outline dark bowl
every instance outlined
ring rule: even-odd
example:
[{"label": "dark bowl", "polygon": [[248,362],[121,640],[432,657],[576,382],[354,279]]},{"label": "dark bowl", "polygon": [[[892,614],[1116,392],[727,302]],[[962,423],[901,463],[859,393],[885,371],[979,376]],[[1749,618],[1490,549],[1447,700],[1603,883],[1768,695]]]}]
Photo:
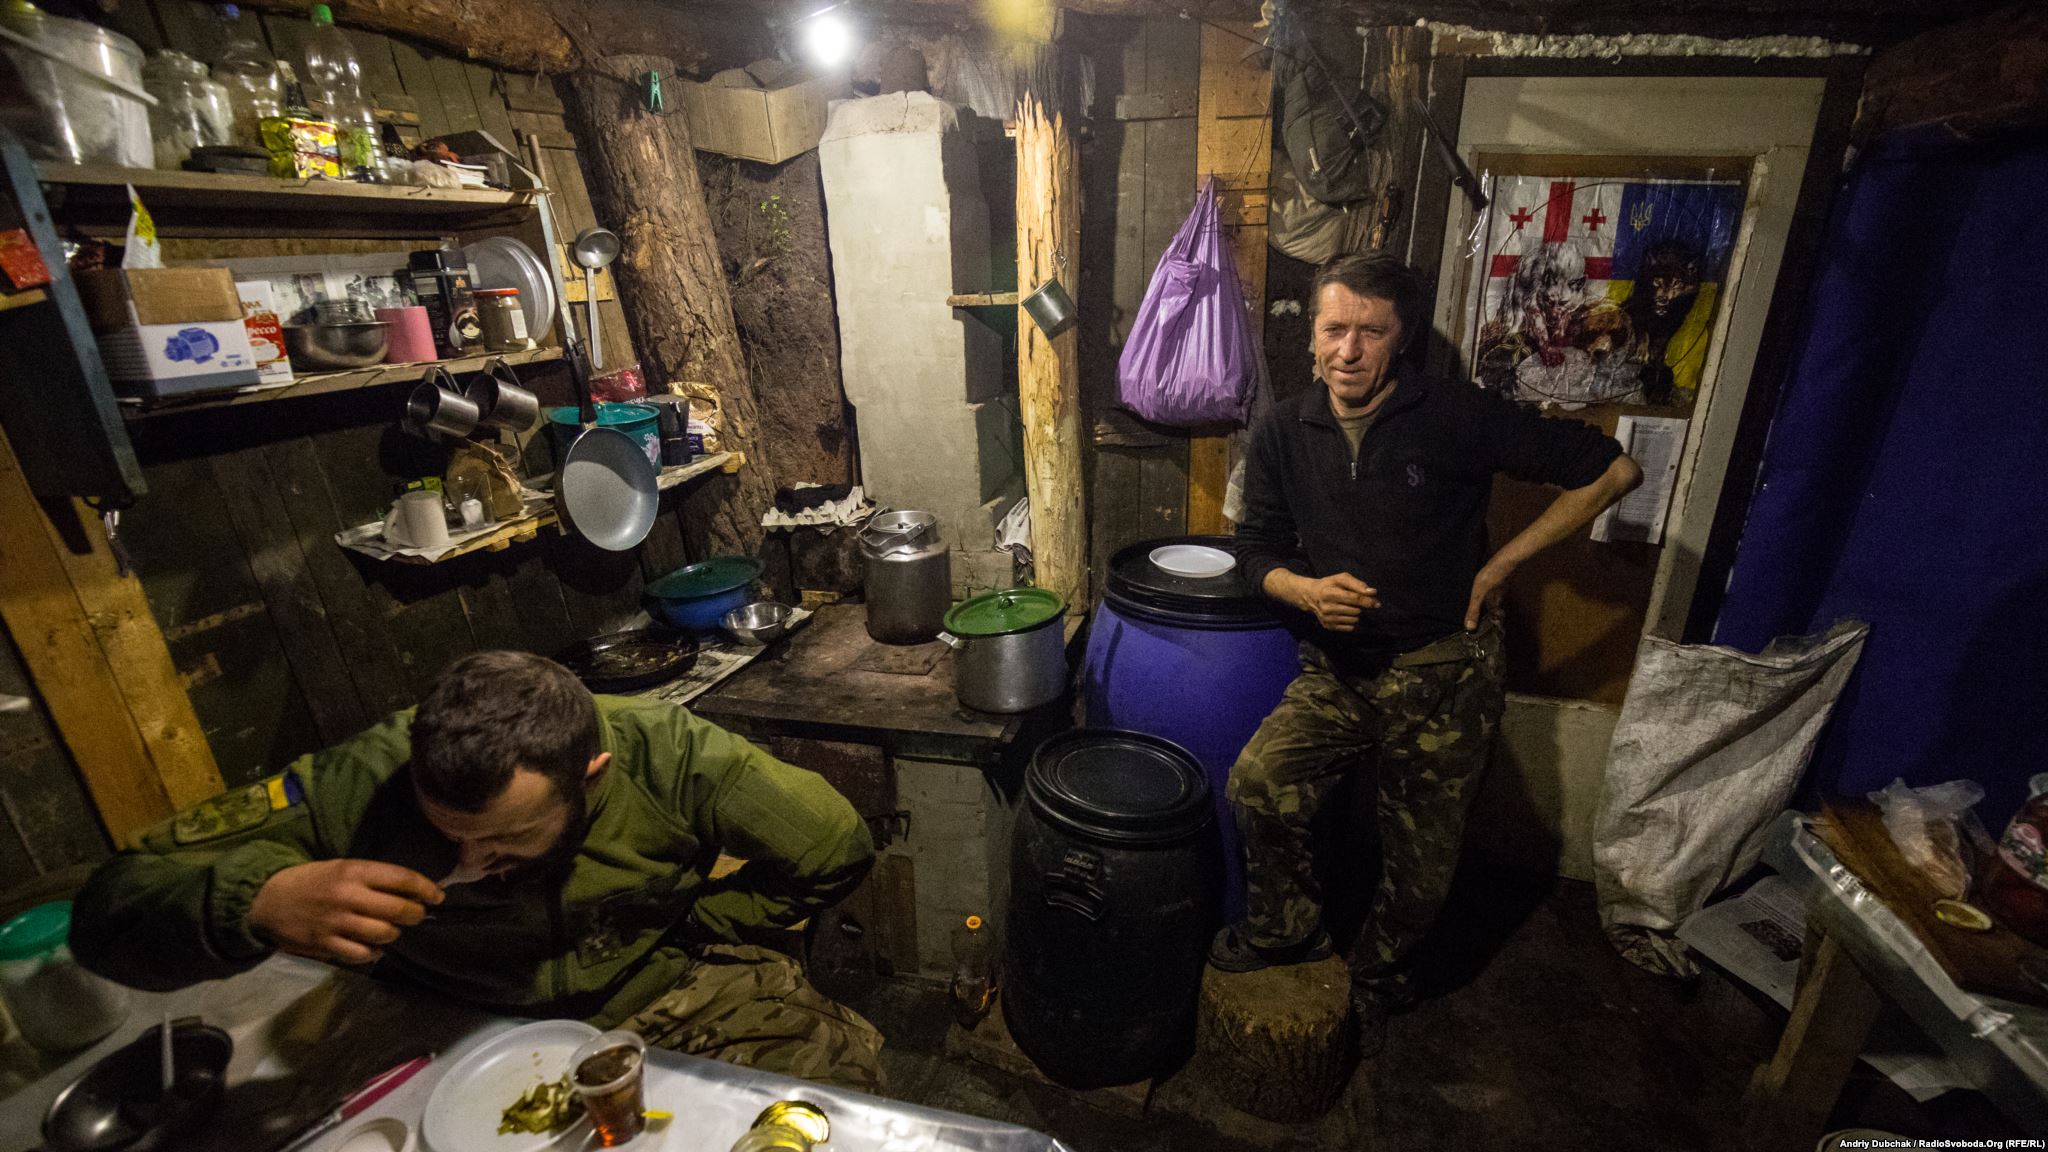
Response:
[{"label": "dark bowl", "polygon": [[42,1131],[47,1152],[141,1152],[174,1146],[179,1138],[203,1123],[220,1105],[233,1044],[225,1030],[194,1022],[179,1022],[173,1027],[175,1082],[167,1097],[160,1088],[160,1030],[151,1028],[134,1041],[102,1058],[56,1097],[44,1119]]}]

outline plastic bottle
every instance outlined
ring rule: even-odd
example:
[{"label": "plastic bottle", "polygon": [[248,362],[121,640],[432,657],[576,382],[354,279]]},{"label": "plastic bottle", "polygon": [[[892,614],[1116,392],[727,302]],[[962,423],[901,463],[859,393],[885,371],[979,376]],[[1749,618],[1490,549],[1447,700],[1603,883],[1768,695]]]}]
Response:
[{"label": "plastic bottle", "polygon": [[962,1028],[971,1029],[978,1024],[993,1002],[995,986],[992,964],[992,934],[980,916],[970,915],[953,930],[951,942],[955,968],[951,981],[951,993],[956,1019]]},{"label": "plastic bottle", "polygon": [[277,115],[266,117],[259,124],[264,147],[271,153],[271,174],[283,178],[338,177],[342,174],[335,128],[332,123],[315,117],[289,64],[279,61],[277,69],[284,94],[283,107]]},{"label": "plastic bottle", "polygon": [[[251,37],[237,35],[228,41],[212,68],[212,76],[226,88],[232,115],[232,137],[234,143],[247,147],[264,147],[260,126],[263,119],[279,116],[283,106],[283,92],[275,59],[263,45]],[[231,4],[218,7],[217,14],[224,26],[235,27],[240,15],[237,6]]]},{"label": "plastic bottle", "polygon": [[347,36],[334,26],[331,10],[326,4],[315,4],[311,11],[312,29],[302,46],[303,76],[307,98],[316,115],[334,123],[344,176],[353,178],[366,173],[370,178],[381,178],[383,161],[379,130],[370,105],[361,90],[361,65]]}]

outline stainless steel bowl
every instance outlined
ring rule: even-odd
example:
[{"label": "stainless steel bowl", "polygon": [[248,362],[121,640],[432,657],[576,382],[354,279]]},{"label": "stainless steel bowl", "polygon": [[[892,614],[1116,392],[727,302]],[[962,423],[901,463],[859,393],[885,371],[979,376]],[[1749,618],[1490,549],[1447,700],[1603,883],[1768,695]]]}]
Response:
[{"label": "stainless steel bowl", "polygon": [[365,367],[384,362],[388,354],[390,323],[382,321],[322,323],[283,326],[284,341],[292,368],[297,371],[330,371]]},{"label": "stainless steel bowl", "polygon": [[756,646],[769,644],[785,633],[793,610],[790,606],[773,601],[757,601],[729,611],[720,619],[724,629],[737,640],[743,643]]}]

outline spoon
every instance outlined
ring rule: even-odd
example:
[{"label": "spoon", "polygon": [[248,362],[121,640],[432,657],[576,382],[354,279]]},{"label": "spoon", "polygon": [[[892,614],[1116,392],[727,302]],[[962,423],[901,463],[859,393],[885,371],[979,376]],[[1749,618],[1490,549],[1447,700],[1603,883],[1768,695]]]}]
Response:
[{"label": "spoon", "polygon": [[167,1003],[163,1010],[160,1032],[160,1064],[162,1093],[166,1098],[171,1095],[175,1083],[173,1029],[171,1010]]},{"label": "spoon", "polygon": [[607,266],[619,255],[621,243],[617,234],[601,226],[584,230],[575,238],[572,248],[573,258],[584,270],[588,314],[586,342],[592,370],[602,369],[602,352],[599,331],[599,311],[595,288],[596,271]]}]

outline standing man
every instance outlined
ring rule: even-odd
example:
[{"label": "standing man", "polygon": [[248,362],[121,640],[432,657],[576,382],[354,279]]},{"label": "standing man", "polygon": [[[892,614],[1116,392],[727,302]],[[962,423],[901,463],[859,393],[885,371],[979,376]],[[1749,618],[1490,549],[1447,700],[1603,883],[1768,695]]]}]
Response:
[{"label": "standing man", "polygon": [[[276,950],[315,958],[508,1015],[582,1017],[599,1028],[626,1027],[658,1046],[871,1092],[880,1090],[882,1037],[866,1020],[815,991],[790,957],[762,945],[853,891],[873,864],[872,838],[850,804],[825,782],[666,702],[591,695],[565,667],[525,652],[482,651],[455,662],[421,703],[260,783],[183,812],[96,871],[77,900],[70,945],[85,966],[120,982],[160,992],[249,970]],[[722,850],[746,862],[733,874],[710,878]]]},{"label": "standing man", "polygon": [[[1302,670],[1232,768],[1227,790],[1247,853],[1248,920],[1221,930],[1211,947],[1211,964],[1231,972],[1326,958],[1332,951],[1311,866],[1311,820],[1359,758],[1376,759],[1383,876],[1352,959],[1352,1001],[1364,1056],[1383,1045],[1386,1015],[1412,999],[1407,963],[1441,908],[1455,868],[1465,817],[1504,705],[1500,590],[1517,564],[1578,530],[1640,483],[1641,471],[1613,439],[1576,420],[1553,420],[1470,384],[1426,379],[1399,355],[1425,328],[1420,278],[1391,256],[1343,256],[1320,269],[1311,286],[1312,347],[1319,384],[1296,401],[1276,406],[1254,431],[1246,457],[1245,512],[1235,546],[1247,582],[1303,614]],[[1543,515],[1489,557],[1486,524],[1488,492],[1497,473],[1564,488]]]}]

